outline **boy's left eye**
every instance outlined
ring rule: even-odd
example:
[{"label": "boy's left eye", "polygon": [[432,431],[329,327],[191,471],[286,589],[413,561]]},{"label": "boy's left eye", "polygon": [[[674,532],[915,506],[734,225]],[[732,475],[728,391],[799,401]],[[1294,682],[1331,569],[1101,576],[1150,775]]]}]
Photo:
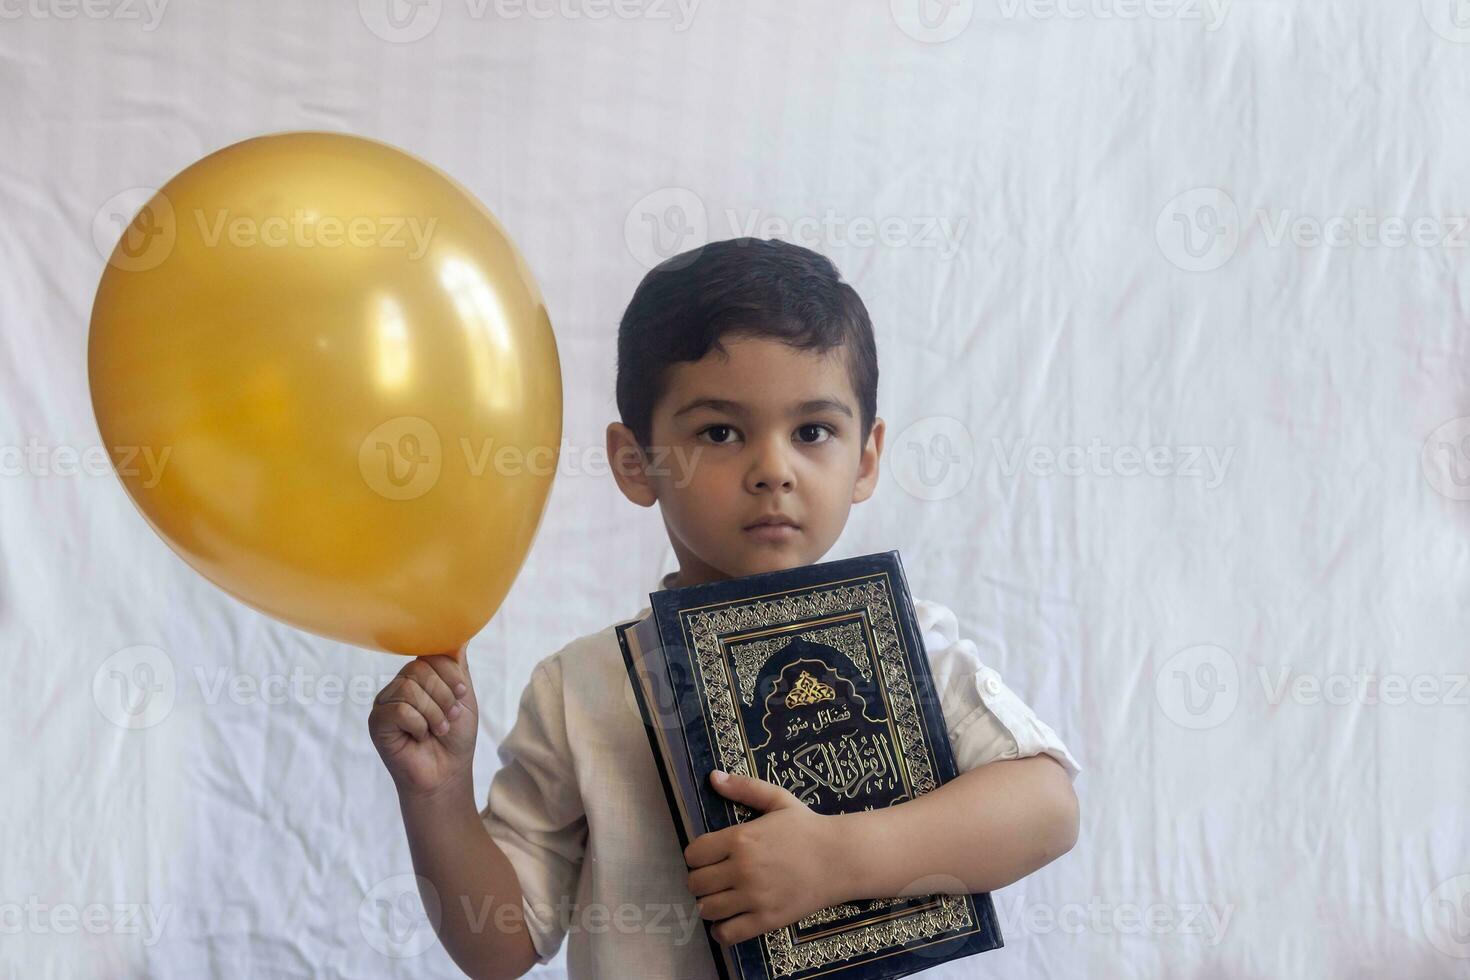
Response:
[{"label": "boy's left eye", "polygon": [[797,433],[813,433],[815,437],[809,440],[802,439],[809,444],[818,444],[836,435],[835,432],[828,426],[821,424],[812,423],[800,426]]}]

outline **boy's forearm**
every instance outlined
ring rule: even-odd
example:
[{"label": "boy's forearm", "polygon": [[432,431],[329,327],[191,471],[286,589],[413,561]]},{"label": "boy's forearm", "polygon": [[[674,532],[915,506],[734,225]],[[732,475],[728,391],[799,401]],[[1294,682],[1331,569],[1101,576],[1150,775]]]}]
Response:
[{"label": "boy's forearm", "polygon": [[454,786],[432,799],[400,796],[400,806],[415,872],[434,885],[441,915],[436,934],[454,961],[467,975],[478,980],[519,977],[535,963],[537,956],[524,922],[521,890],[512,864],[486,830],[474,802],[472,785]]},{"label": "boy's forearm", "polygon": [[1078,837],[1078,803],[1066,771],[1047,755],[999,761],[969,770],[931,792],[892,807],[837,815],[835,839],[841,852],[849,900],[944,892],[989,892],[1021,879],[1070,850]]}]

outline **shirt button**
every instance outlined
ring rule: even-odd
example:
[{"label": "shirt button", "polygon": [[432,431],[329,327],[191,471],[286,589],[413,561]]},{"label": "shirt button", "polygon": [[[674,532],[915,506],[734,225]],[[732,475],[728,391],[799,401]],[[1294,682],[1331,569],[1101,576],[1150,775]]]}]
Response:
[{"label": "shirt button", "polygon": [[986,677],[984,683],[984,687],[987,692],[992,695],[998,695],[1002,686],[996,675],[991,674]]}]

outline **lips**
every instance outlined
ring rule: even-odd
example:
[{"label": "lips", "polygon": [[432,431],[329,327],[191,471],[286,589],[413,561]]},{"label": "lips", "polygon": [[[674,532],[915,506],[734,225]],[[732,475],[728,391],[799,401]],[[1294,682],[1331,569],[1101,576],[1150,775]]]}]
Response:
[{"label": "lips", "polygon": [[756,522],[745,527],[744,532],[752,540],[765,543],[776,544],[790,543],[801,532],[798,526],[785,516],[767,515]]},{"label": "lips", "polygon": [[774,526],[784,526],[796,528],[795,522],[783,516],[768,516],[762,518],[751,524],[746,525],[746,530],[751,530],[759,527]]}]

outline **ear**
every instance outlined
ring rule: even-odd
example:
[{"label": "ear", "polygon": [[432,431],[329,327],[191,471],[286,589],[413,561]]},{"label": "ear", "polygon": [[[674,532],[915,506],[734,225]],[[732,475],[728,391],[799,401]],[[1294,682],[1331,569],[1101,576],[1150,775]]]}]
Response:
[{"label": "ear", "polygon": [[874,423],[860,457],[858,472],[854,487],[853,503],[859,503],[869,498],[875,490],[879,474],[879,462],[881,457],[885,427],[884,421],[880,417],[875,417]]},{"label": "ear", "polygon": [[607,458],[618,486],[627,499],[643,507],[651,507],[657,500],[654,487],[647,473],[647,460],[632,430],[622,423],[613,422],[608,425],[606,436],[606,446]]}]

